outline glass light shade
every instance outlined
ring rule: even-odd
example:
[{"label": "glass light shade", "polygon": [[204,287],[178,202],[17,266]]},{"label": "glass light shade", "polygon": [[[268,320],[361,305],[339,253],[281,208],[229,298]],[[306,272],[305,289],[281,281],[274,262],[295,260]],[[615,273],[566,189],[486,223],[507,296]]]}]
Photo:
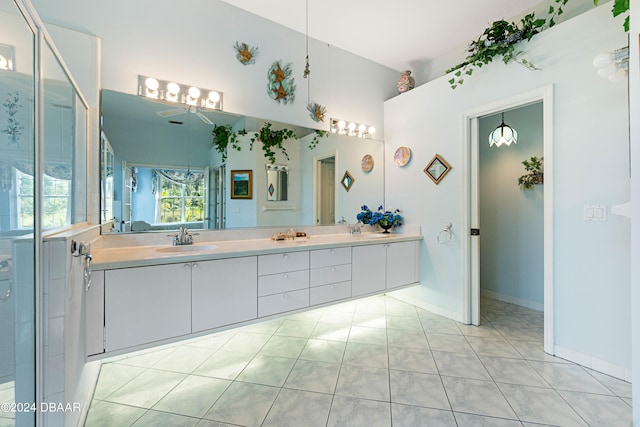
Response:
[{"label": "glass light shade", "polygon": [[613,59],[611,53],[600,53],[594,57],[593,62],[594,67],[599,68],[605,67],[611,63]]},{"label": "glass light shade", "polygon": [[376,130],[375,127],[371,126],[370,126],[368,130],[368,133],[372,135],[375,134]]},{"label": "glass light shade", "polygon": [[509,146],[513,143],[517,143],[517,131],[508,125],[504,121],[504,112],[502,115],[502,121],[500,125],[489,135],[489,145],[499,147],[503,145]]},{"label": "glass light shade", "polygon": [[607,77],[609,81],[613,82],[617,82],[622,81],[626,78],[627,74],[625,70],[623,69],[616,69],[616,71],[612,74]]},{"label": "glass light shade", "polygon": [[356,124],[352,122],[350,124],[349,122],[348,129],[353,132],[356,128]]},{"label": "glass light shade", "polygon": [[610,64],[604,67],[597,70],[597,74],[601,77],[606,78],[608,78],[614,74],[615,74],[616,70],[615,64],[611,63]]},{"label": "glass light shade", "polygon": [[364,133],[366,130],[366,125],[362,124],[361,123],[359,127],[358,128],[358,129],[360,133]]},{"label": "glass light shade", "polygon": [[341,119],[338,123],[338,127],[341,131],[342,130],[346,127],[346,122],[342,120]]},{"label": "glass light shade", "polygon": [[4,56],[0,55],[0,69],[8,70],[9,69],[8,65],[8,61]]}]

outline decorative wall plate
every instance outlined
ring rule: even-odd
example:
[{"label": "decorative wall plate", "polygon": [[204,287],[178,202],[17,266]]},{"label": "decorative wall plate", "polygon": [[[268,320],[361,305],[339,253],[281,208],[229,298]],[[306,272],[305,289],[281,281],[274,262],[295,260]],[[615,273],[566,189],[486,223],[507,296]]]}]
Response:
[{"label": "decorative wall plate", "polygon": [[269,82],[267,88],[270,97],[276,101],[286,104],[294,101],[296,88],[294,80],[291,76],[292,72],[292,64],[283,65],[281,61],[275,61],[268,72],[268,78]]},{"label": "decorative wall plate", "polygon": [[410,160],[411,158],[411,150],[407,147],[399,147],[395,152],[394,156],[394,160],[397,165],[401,167],[405,166]]},{"label": "decorative wall plate", "polygon": [[245,43],[236,42],[234,48],[237,52],[236,57],[243,65],[247,65],[255,63],[255,59],[259,52],[258,47],[253,47],[249,48],[249,46]]},{"label": "decorative wall plate", "polygon": [[364,172],[370,172],[374,166],[374,162],[373,158],[370,154],[366,154],[362,159],[361,162],[361,167]]},{"label": "decorative wall plate", "polygon": [[424,171],[431,180],[437,185],[451,169],[451,167],[440,155],[436,154],[428,164],[425,168]]}]

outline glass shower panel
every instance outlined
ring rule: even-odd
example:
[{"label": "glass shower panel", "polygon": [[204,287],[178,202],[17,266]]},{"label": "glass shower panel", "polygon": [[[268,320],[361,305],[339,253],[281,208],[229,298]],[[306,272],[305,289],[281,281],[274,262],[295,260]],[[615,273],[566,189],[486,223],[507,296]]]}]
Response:
[{"label": "glass shower panel", "polygon": [[0,0],[0,426],[30,426],[35,424],[35,415],[31,406],[35,400],[35,306],[34,219],[33,215],[34,187],[33,179],[34,165],[34,78],[33,73],[34,35],[14,3],[9,0]]}]

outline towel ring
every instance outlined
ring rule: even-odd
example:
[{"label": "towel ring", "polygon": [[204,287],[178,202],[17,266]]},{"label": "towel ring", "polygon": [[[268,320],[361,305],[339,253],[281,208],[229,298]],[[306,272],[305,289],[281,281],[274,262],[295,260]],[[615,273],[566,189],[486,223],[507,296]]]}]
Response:
[{"label": "towel ring", "polygon": [[452,224],[448,223],[443,230],[440,231],[437,236],[437,242],[440,244],[445,244],[449,243],[452,239],[452,230],[451,232]]}]

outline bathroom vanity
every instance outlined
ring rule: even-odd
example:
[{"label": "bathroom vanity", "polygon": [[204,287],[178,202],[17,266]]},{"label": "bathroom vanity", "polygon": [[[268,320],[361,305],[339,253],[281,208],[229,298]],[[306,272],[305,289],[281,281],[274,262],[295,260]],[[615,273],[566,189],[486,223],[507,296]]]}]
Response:
[{"label": "bathroom vanity", "polygon": [[341,233],[315,236],[284,241],[274,241],[268,238],[214,241],[174,247],[169,244],[156,244],[106,247],[93,250],[92,284],[86,292],[87,357],[94,359],[197,336],[266,319],[414,285],[419,282],[419,262],[420,234],[393,234],[365,233],[358,235]]}]

